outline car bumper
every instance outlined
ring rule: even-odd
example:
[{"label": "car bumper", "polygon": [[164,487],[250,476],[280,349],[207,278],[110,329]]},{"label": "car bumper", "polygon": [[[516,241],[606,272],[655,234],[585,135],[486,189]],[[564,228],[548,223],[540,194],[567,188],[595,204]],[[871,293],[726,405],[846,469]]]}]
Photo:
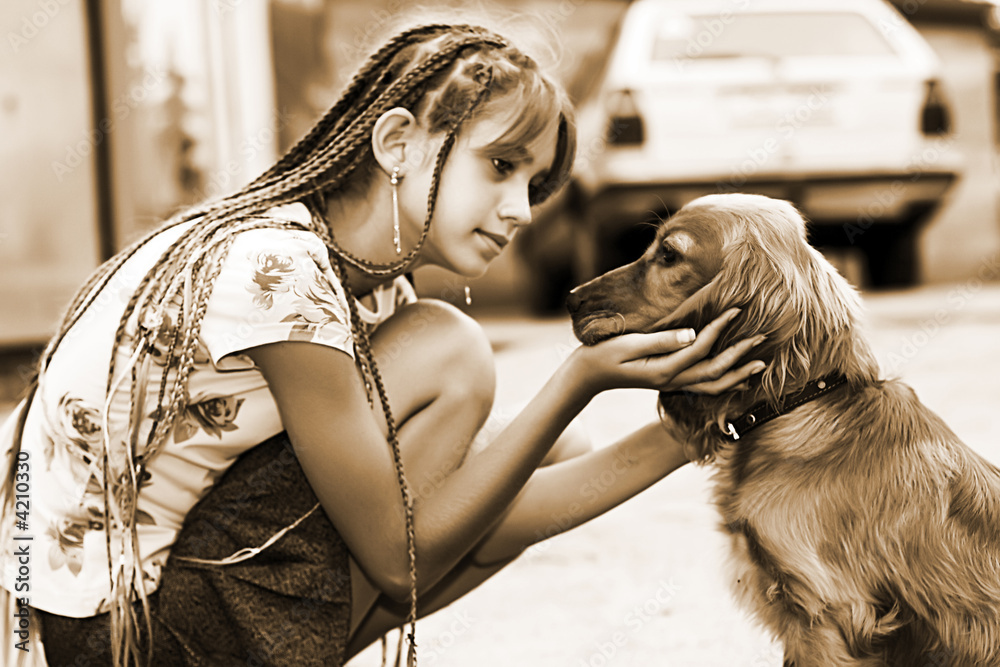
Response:
[{"label": "car bumper", "polygon": [[600,226],[627,225],[654,215],[669,215],[689,201],[704,195],[725,192],[743,192],[760,194],[793,202],[813,224],[841,224],[846,221],[857,220],[867,223],[891,224],[909,221],[914,211],[924,211],[935,208],[957,180],[957,173],[945,171],[923,171],[919,172],[873,173],[858,175],[820,175],[756,178],[737,183],[730,180],[657,183],[607,183],[585,194],[589,217]]}]

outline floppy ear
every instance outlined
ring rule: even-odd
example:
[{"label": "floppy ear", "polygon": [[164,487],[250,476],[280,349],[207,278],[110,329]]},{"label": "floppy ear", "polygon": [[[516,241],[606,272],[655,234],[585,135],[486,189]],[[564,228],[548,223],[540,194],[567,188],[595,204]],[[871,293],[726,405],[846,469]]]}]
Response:
[{"label": "floppy ear", "polygon": [[748,358],[761,359],[768,364],[757,380],[764,398],[773,404],[779,404],[782,394],[799,390],[810,380],[834,371],[844,371],[851,379],[878,374],[866,345],[852,332],[860,311],[860,301],[855,291],[806,240],[804,222],[798,214],[778,210],[764,212],[779,218],[781,225],[753,213],[741,213],[733,236],[724,247],[722,268],[715,278],[676,309],[664,324],[667,328],[692,327],[699,329],[730,307],[740,307],[741,312],[720,336],[713,350],[714,355],[737,341],[766,333],[767,340],[748,354]]},{"label": "floppy ear", "polygon": [[724,307],[720,310],[719,299],[717,294],[721,280],[725,280],[724,269],[707,284],[699,289],[684,301],[675,309],[648,329],[652,331],[685,328],[689,327],[699,330],[728,307]]},{"label": "floppy ear", "polygon": [[820,253],[806,243],[803,226],[803,236],[776,241],[785,247],[774,248],[770,244],[777,240],[767,234],[749,235],[733,249],[732,263],[726,269],[737,268],[733,283],[720,283],[719,301],[723,304],[743,304],[741,315],[719,341],[720,349],[739,339],[762,333],[768,336],[766,342],[751,354],[769,363],[759,380],[764,398],[773,405],[779,405],[782,394],[798,391],[813,379],[835,372],[843,372],[853,381],[872,379],[877,373],[877,365],[867,346],[855,330],[860,314],[860,300],[857,293]]}]

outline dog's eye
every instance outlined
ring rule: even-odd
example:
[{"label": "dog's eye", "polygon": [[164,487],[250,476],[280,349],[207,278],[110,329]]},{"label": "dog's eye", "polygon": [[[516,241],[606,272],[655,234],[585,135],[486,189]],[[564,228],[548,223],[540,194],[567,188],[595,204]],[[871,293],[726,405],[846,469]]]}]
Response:
[{"label": "dog's eye", "polygon": [[662,246],[660,250],[660,259],[663,264],[667,266],[670,266],[677,263],[680,259],[680,255],[672,248],[668,246]]}]

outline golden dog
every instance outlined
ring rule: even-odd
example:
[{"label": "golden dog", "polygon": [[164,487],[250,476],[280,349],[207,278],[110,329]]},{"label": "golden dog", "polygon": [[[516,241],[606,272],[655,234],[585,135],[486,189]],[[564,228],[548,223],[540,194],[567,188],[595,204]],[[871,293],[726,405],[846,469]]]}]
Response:
[{"label": "golden dog", "polygon": [[686,327],[699,329],[731,306],[743,309],[717,343],[715,353],[738,340],[764,333],[769,338],[749,354],[769,364],[747,389],[717,396],[665,392],[660,397],[661,418],[679,441],[689,443],[691,459],[717,464],[715,499],[732,542],[736,598],[785,644],[786,663],[799,667],[882,666],[919,667],[1000,665],[1000,470],[972,451],[901,381],[881,379],[876,360],[858,328],[861,303],[855,291],[806,240],[804,220],[791,204],[760,195],[709,195],[691,202],[663,224],[643,257],[575,289],[568,300],[576,335],[587,345],[617,334]]}]

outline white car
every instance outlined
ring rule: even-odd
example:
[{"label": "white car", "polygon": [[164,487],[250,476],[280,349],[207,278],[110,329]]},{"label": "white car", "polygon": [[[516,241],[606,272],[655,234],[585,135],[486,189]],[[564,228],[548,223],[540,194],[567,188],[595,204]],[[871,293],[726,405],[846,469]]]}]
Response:
[{"label": "white car", "polygon": [[812,240],[816,245],[858,247],[868,259],[867,272],[872,285],[909,284],[918,277],[916,234],[956,180],[960,163],[951,147],[949,111],[939,80],[939,60],[921,35],[891,5],[879,0],[636,0],[625,12],[592,94],[578,105],[579,150],[569,197],[573,209],[583,214],[574,231],[574,278],[581,281],[636,257],[651,237],[649,226],[636,223],[669,215],[693,198],[713,192],[755,192],[794,201],[811,221]]}]

